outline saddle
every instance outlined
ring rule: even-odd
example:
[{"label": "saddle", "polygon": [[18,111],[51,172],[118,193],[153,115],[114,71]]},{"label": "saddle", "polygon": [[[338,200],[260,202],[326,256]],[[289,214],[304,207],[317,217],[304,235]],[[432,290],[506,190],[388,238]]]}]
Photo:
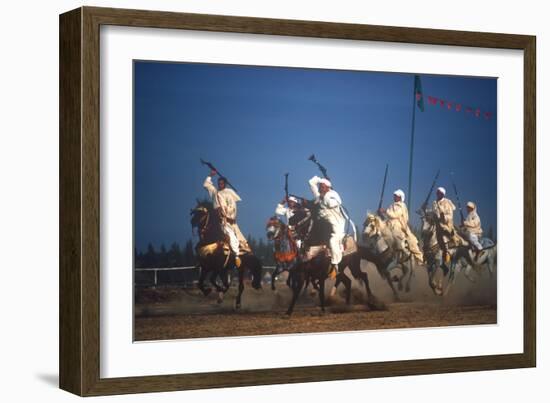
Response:
[{"label": "saddle", "polygon": [[[302,260],[308,261],[318,256],[323,253],[328,257],[330,257],[330,250],[328,246],[323,244],[324,245],[314,245],[307,247],[302,256]],[[358,251],[358,246],[352,235],[345,235],[342,242],[343,251],[342,256],[344,257],[354,253]]]}]

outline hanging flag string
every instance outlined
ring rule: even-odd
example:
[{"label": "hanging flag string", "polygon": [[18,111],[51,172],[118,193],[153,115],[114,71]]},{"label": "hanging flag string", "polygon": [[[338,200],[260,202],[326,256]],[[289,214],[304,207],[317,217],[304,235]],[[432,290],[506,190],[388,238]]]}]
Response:
[{"label": "hanging flag string", "polygon": [[421,102],[425,97],[427,100],[427,104],[431,106],[439,106],[450,111],[460,112],[463,111],[467,115],[472,115],[477,118],[482,117],[487,120],[492,119],[493,113],[489,111],[482,111],[479,107],[465,106],[460,103],[447,100],[437,97],[426,95],[424,95],[420,92],[416,92],[416,101]]}]

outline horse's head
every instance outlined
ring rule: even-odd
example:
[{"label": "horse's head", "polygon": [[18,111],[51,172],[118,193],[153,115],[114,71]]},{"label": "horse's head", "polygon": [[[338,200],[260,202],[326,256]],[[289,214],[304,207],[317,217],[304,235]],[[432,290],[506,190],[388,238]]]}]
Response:
[{"label": "horse's head", "polygon": [[435,241],[436,235],[437,215],[432,211],[426,211],[421,214],[421,220],[422,224],[421,231],[421,237],[425,245],[432,245]]},{"label": "horse's head", "polygon": [[282,229],[284,225],[278,217],[274,216],[267,221],[266,226],[266,235],[268,239],[269,240],[273,240],[279,238]]},{"label": "horse's head", "polygon": [[202,229],[208,224],[209,218],[213,210],[213,206],[211,202],[207,201],[198,201],[196,206],[190,210],[191,220],[191,224],[192,228],[197,228]]},{"label": "horse's head", "polygon": [[432,230],[435,226],[437,221],[437,217],[435,213],[436,212],[431,211],[421,212],[422,227],[422,231],[426,230],[427,231]]},{"label": "horse's head", "polygon": [[365,246],[376,254],[382,253],[390,247],[390,244],[388,238],[392,236],[388,228],[383,220],[377,215],[369,213],[364,223],[364,228],[362,238]]},{"label": "horse's head", "polygon": [[363,225],[364,226],[363,235],[364,240],[368,239],[380,234],[382,222],[379,216],[369,213],[368,213]]}]

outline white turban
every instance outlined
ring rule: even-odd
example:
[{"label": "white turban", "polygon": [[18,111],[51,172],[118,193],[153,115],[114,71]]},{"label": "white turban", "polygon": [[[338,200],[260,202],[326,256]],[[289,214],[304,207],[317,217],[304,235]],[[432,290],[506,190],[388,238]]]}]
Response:
[{"label": "white turban", "polygon": [[439,187],[438,186],[437,191],[443,194],[444,195],[446,195],[446,191],[445,188],[441,187]]},{"label": "white turban", "polygon": [[331,183],[328,179],[324,178],[322,178],[319,180],[319,184],[324,184],[329,187],[332,187]]},{"label": "white turban", "polygon": [[471,209],[476,209],[476,206],[474,202],[470,201],[468,201],[466,205],[468,207],[473,208]]},{"label": "white turban", "polygon": [[405,201],[405,196],[404,192],[400,189],[397,189],[393,194],[400,197],[403,202]]},{"label": "white turban", "polygon": [[289,196],[288,201],[292,201],[293,202],[298,203],[298,199],[297,198],[293,196]]}]

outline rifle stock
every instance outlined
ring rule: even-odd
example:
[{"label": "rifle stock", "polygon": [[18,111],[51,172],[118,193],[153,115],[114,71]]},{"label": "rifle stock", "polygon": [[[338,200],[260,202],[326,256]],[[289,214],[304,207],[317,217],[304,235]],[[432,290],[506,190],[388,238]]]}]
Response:
[{"label": "rifle stock", "polygon": [[329,179],[330,179],[327,174],[327,171],[325,167],[319,163],[314,154],[312,154],[308,159],[316,164],[321,172],[324,178]]}]

